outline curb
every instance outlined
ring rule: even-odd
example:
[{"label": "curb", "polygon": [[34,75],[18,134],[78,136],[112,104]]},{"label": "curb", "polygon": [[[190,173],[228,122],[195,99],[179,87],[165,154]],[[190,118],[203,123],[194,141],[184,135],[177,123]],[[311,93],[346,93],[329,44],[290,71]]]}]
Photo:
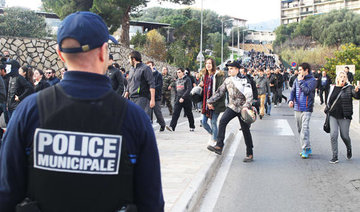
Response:
[{"label": "curb", "polygon": [[233,130],[233,131],[229,133],[225,141],[226,145],[221,156],[215,155],[209,160],[206,163],[196,175],[189,185],[174,205],[171,210],[173,212],[182,212],[193,211],[197,206],[197,204],[201,198],[209,183],[212,178],[213,174],[219,169],[220,165],[224,159],[226,154],[232,143],[234,139],[237,132]]}]

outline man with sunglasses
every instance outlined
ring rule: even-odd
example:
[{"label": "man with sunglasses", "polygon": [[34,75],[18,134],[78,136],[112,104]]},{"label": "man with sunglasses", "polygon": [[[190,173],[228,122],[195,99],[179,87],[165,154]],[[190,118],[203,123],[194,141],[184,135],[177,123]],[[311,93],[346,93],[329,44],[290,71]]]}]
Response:
[{"label": "man with sunglasses", "polygon": [[51,86],[56,84],[60,82],[60,79],[56,77],[55,72],[55,70],[50,68],[45,71],[45,76],[47,80],[47,81],[50,85]]}]

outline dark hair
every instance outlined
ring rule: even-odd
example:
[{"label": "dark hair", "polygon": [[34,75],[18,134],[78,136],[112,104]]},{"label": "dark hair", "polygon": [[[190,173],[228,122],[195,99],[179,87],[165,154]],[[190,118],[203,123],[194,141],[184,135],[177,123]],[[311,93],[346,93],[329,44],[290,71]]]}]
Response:
[{"label": "dark hair", "polygon": [[31,83],[33,84],[33,72],[31,68],[27,66],[23,66],[20,68],[24,71],[22,72],[25,72],[25,79]]},{"label": "dark hair", "polygon": [[129,55],[130,57],[135,59],[136,61],[141,62],[142,62],[141,54],[137,51],[132,51]]},{"label": "dark hair", "polygon": [[46,70],[51,70],[52,73],[55,73],[55,70],[51,68],[47,68]]},{"label": "dark hair", "polygon": [[306,63],[301,63],[303,64],[298,65],[302,67],[305,72],[307,68],[308,72],[312,71],[311,70],[311,68],[310,64]]},{"label": "dark hair", "polygon": [[125,68],[121,67],[120,70],[121,72],[122,70],[125,74],[126,72]]},{"label": "dark hair", "polygon": [[347,66],[344,68],[349,70],[349,67]]},{"label": "dark hair", "polygon": [[44,72],[43,71],[39,69],[35,69],[34,72],[37,71],[38,71],[41,76],[44,76]]},{"label": "dark hair", "polygon": [[257,71],[261,72],[264,72],[264,70],[262,68]]},{"label": "dark hair", "polygon": [[118,69],[120,69],[120,65],[117,63],[113,63],[113,66]]},{"label": "dark hair", "polygon": [[113,55],[111,54],[109,54],[109,60],[113,60]]},{"label": "dark hair", "polygon": [[179,70],[184,73],[186,71],[182,68],[178,68],[177,70]]},{"label": "dark hair", "polygon": [[147,64],[151,63],[153,67],[155,65],[153,61],[147,61],[146,64]]}]

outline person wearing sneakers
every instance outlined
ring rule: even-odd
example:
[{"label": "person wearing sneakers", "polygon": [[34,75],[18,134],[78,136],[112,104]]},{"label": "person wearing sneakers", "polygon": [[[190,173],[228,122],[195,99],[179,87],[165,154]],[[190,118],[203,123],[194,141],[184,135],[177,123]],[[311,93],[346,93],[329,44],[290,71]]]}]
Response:
[{"label": "person wearing sneakers", "polygon": [[340,129],[340,135],[347,149],[347,159],[351,159],[352,155],[351,140],[349,134],[350,125],[352,117],[353,111],[353,103],[352,105],[353,98],[360,99],[360,90],[358,86],[354,88],[349,82],[345,70],[338,73],[336,80],[336,85],[331,86],[329,98],[327,104],[325,111],[329,113],[330,133],[331,146],[333,155],[330,163],[338,163],[338,135]]},{"label": "person wearing sneakers", "polygon": [[294,108],[296,121],[297,123],[297,128],[300,135],[300,140],[302,147],[302,151],[299,155],[306,160],[312,152],[310,142],[310,129],[309,127],[311,115],[313,111],[315,93],[316,85],[317,87],[317,82],[310,72],[311,69],[309,63],[302,63],[299,67],[299,73],[298,78],[294,82],[293,87],[291,91],[289,103],[289,108]]},{"label": "person wearing sneakers", "polygon": [[227,64],[229,76],[219,88],[216,92],[207,102],[208,106],[211,109],[215,107],[212,105],[225,95],[226,91],[229,96],[229,103],[220,121],[219,125],[219,129],[216,146],[209,145],[207,149],[217,154],[221,155],[224,145],[225,132],[227,124],[234,118],[238,117],[241,127],[246,146],[246,156],[243,161],[246,162],[251,162],[253,159],[253,145],[252,138],[250,130],[250,126],[242,120],[241,115],[241,111],[245,108],[250,108],[252,103],[253,97],[253,92],[250,79],[243,75],[238,75],[241,66],[236,60]]},{"label": "person wearing sneakers", "polygon": [[185,76],[185,72],[184,69],[180,68],[176,71],[178,78],[176,81],[176,90],[175,101],[174,110],[170,124],[170,126],[166,126],[166,129],[170,131],[175,131],[176,125],[181,112],[182,108],[184,108],[185,115],[187,116],[189,124],[190,129],[191,133],[195,129],[193,113],[192,112],[192,102],[190,97],[190,93],[192,89],[192,85],[191,80],[190,78]]},{"label": "person wearing sneakers", "polygon": [[[209,145],[214,145],[216,144],[218,132],[217,123],[218,118],[221,112],[224,112],[226,108],[225,105],[225,95],[218,100],[217,102],[213,103],[214,110],[210,109],[207,104],[208,99],[214,94],[215,94],[216,90],[220,87],[224,80],[224,71],[217,71],[215,61],[210,58],[205,60],[205,68],[200,72],[203,78],[199,85],[204,88],[203,89],[202,114],[203,114],[202,121],[202,126],[211,136],[209,143]],[[208,123],[208,119],[212,120],[211,121],[211,128]]]}]

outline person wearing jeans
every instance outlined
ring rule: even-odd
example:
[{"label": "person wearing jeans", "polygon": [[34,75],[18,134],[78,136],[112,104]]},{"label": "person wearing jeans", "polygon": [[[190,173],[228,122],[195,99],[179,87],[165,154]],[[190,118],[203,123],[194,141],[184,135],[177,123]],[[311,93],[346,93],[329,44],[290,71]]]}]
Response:
[{"label": "person wearing jeans", "polygon": [[[207,102],[221,85],[224,80],[224,71],[217,71],[215,61],[210,58],[205,61],[205,68],[201,72],[203,79],[199,84],[203,89],[202,114],[202,125],[205,130],[211,135],[211,138],[208,145],[215,145],[217,140],[218,132],[217,121],[220,113],[225,111],[225,96],[222,97],[214,103],[213,102],[214,110],[212,110],[208,107]],[[212,120],[211,121],[211,128],[208,123],[208,119]]]},{"label": "person wearing jeans", "polygon": [[310,135],[309,124],[311,116],[313,109],[315,93],[316,85],[317,87],[317,82],[310,72],[311,69],[309,63],[302,63],[299,67],[299,74],[297,78],[294,83],[290,96],[289,107],[294,108],[296,121],[297,123],[297,128],[300,135],[300,142],[302,147],[302,151],[299,155],[304,159],[309,158],[309,155],[312,153],[310,141]]},{"label": "person wearing jeans", "polygon": [[[334,164],[338,162],[338,135],[340,129],[340,135],[347,149],[347,159],[351,159],[352,155],[351,138],[350,140],[349,132],[353,111],[353,103],[352,105],[353,98],[360,99],[360,90],[358,86],[354,87],[348,83],[347,74],[343,71],[338,73],[336,80],[336,85],[330,87],[330,93],[327,104],[326,110],[329,110],[330,136],[332,152],[332,158],[329,162]],[[336,100],[339,95],[337,102]]]}]

